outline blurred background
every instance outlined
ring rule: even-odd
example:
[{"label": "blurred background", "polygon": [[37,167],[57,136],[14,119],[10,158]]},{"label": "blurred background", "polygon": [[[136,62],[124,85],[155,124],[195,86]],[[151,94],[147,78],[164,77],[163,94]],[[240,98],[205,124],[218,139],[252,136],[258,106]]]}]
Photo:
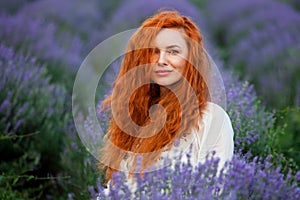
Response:
[{"label": "blurred background", "polygon": [[[98,183],[97,179],[103,177],[103,172],[97,171],[97,161],[82,144],[75,128],[72,116],[72,89],[77,70],[88,53],[101,42],[119,32],[138,27],[141,22],[161,8],[175,9],[193,19],[198,25],[205,39],[206,47],[220,69],[225,84],[227,99],[227,110],[234,125],[236,152],[252,155],[247,159],[271,155],[281,159],[276,164],[282,166],[283,172],[290,170],[296,173],[299,169],[300,157],[300,1],[296,0],[220,0],[109,0],[63,0],[0,0],[0,156],[0,199],[89,199],[90,189]],[[120,59],[116,59],[105,72],[99,83],[99,88],[95,101],[98,106],[109,92],[119,68]],[[86,123],[85,127],[93,136],[93,127],[89,127],[89,113],[85,113],[83,117]],[[99,112],[99,122],[105,130],[108,118]],[[95,69],[104,67],[99,62]],[[96,138],[100,143],[102,138]]]}]

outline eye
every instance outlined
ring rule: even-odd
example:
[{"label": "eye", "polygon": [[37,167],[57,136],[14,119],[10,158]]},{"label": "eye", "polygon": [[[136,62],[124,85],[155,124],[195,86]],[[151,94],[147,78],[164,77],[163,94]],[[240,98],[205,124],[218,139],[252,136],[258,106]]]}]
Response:
[{"label": "eye", "polygon": [[155,54],[159,54],[160,52],[161,51],[157,48],[155,48],[154,51]]},{"label": "eye", "polygon": [[174,55],[178,54],[179,52],[179,51],[174,49],[171,49],[167,50],[168,53]]}]

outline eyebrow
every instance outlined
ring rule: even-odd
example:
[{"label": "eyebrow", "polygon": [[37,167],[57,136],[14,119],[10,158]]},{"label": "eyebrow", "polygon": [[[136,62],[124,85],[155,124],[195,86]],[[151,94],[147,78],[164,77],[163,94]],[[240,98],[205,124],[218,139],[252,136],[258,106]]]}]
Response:
[{"label": "eyebrow", "polygon": [[165,48],[169,49],[167,48],[172,48],[176,47],[181,48],[181,46],[177,45],[170,45]]}]

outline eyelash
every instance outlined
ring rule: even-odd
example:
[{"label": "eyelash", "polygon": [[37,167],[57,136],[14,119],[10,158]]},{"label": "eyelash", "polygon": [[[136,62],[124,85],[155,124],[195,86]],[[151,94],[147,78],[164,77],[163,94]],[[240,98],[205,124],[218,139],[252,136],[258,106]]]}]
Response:
[{"label": "eyelash", "polygon": [[175,55],[179,53],[179,51],[178,50],[170,49],[171,50],[167,50],[167,52],[173,55]]},{"label": "eyelash", "polygon": [[[179,54],[179,51],[178,50],[170,49],[171,50],[167,50],[166,52],[173,55]],[[159,49],[155,49],[155,53],[157,54],[161,52],[160,51]]]}]

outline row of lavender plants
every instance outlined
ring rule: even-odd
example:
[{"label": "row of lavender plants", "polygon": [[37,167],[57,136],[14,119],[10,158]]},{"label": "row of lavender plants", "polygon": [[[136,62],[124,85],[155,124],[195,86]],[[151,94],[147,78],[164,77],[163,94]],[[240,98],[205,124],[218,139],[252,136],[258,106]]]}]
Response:
[{"label": "row of lavender plants", "polygon": [[[116,174],[117,186],[107,195],[103,194],[102,175],[96,169],[96,159],[85,149],[77,135],[71,115],[71,89],[75,74],[82,60],[91,49],[107,37],[129,28],[136,28],[145,17],[162,7],[174,8],[194,19],[206,35],[204,18],[196,7],[187,1],[180,0],[152,1],[141,0],[113,1],[108,2],[95,0],[77,1],[38,0],[14,5],[12,1],[7,10],[1,7],[0,22],[0,51],[1,82],[0,109],[0,144],[1,153],[0,176],[0,199],[71,199],[92,199],[96,198],[111,199],[129,198],[144,199],[171,199],[175,197],[181,199],[248,199],[291,199],[299,197],[299,174],[296,170],[288,172],[290,168],[283,158],[276,162],[271,159],[261,160],[256,157],[266,158],[270,155],[276,156],[280,154],[276,141],[282,127],[275,127],[275,117],[273,113],[266,110],[259,100],[252,85],[247,82],[241,81],[226,69],[221,69],[226,88],[228,112],[233,122],[235,133],[236,158],[227,166],[226,172],[216,176],[217,160],[211,159],[200,165],[196,172],[192,171],[189,165],[177,165],[176,173],[167,168],[158,171],[143,180],[139,178],[139,190],[134,194],[129,194],[123,182],[122,174]],[[112,74],[117,74],[118,64],[109,69],[99,84],[109,88],[112,83]],[[91,135],[95,135],[87,120],[87,128]],[[105,123],[105,116],[99,115],[99,121]],[[219,60],[220,67],[224,64]],[[208,47],[212,52],[214,47]],[[270,192],[277,191],[276,195]]]}]

